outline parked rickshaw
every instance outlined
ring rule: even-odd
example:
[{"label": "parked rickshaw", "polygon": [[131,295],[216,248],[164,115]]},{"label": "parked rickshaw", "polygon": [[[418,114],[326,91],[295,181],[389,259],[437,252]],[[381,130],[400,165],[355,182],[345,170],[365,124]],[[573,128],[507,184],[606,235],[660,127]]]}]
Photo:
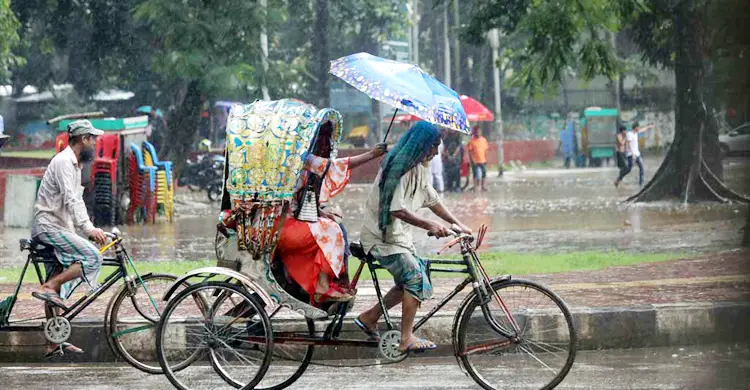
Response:
[{"label": "parked rickshaw", "polygon": [[588,165],[592,167],[601,167],[603,160],[615,157],[615,136],[617,132],[618,118],[618,111],[615,109],[611,109],[596,107],[589,107],[584,110],[581,122],[582,127],[580,141],[581,145],[580,149],[588,160]]},{"label": "parked rickshaw", "polygon": [[[377,361],[372,365],[402,362],[408,355],[399,350],[400,333],[385,310],[385,327],[377,338],[353,337],[342,329],[353,302],[335,302],[314,307],[298,293],[300,289],[286,276],[283,263],[275,254],[276,244],[300,182],[311,174],[302,169],[308,152],[326,158],[335,158],[341,129],[341,115],[333,109],[320,109],[296,100],[285,99],[233,107],[229,115],[222,210],[231,210],[222,216],[217,228],[216,253],[220,262],[228,267],[212,267],[197,269],[183,276],[163,298],[169,301],[156,330],[156,346],[159,363],[170,382],[179,389],[217,389],[223,381],[227,388],[252,389],[283,389],[296,381],[311,363],[314,348],[324,346],[368,348],[377,352]],[[475,250],[481,243],[487,229],[483,226],[476,237],[459,233],[445,248],[460,247],[462,260],[429,260],[429,271],[465,274],[467,278],[413,326],[418,330],[441,308],[469,285],[471,289],[456,313],[453,328],[453,346],[459,365],[483,388],[494,389],[518,382],[549,390],[561,382],[572,366],[576,351],[576,333],[570,311],[559,297],[541,285],[508,276],[489,277]],[[351,242],[351,253],[361,261],[349,284],[353,292],[366,266],[372,278],[380,305],[385,307],[376,270],[382,267],[359,243]],[[308,193],[313,204],[304,203],[299,207],[317,207],[318,190]],[[325,328],[317,329],[315,320],[327,321]],[[189,288],[177,292],[187,281]]]}]

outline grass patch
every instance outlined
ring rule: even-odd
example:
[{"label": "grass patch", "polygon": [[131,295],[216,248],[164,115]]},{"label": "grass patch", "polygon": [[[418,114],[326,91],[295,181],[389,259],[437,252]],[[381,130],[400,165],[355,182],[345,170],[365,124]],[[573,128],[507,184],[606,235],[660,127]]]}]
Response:
[{"label": "grass patch", "polygon": [[[556,273],[574,271],[597,270],[617,266],[623,266],[672,260],[683,258],[684,254],[676,253],[663,253],[649,254],[622,252],[598,252],[587,251],[583,252],[555,253],[484,252],[480,254],[480,259],[489,275],[502,275],[507,274],[518,275]],[[349,262],[351,276],[359,265],[359,260],[351,258]],[[460,277],[463,275],[450,273],[434,273],[432,277]],[[386,270],[378,270],[378,276],[384,278],[391,278]],[[433,257],[440,259],[461,259],[458,255]],[[361,279],[371,279],[369,272],[363,272]],[[443,268],[451,268],[459,266],[437,266]]]},{"label": "grass patch", "polygon": [[[616,266],[623,266],[671,260],[682,258],[685,254],[675,253],[661,253],[651,254],[620,252],[587,252],[554,253],[485,252],[480,254],[482,263],[489,274],[493,275],[514,274],[512,275],[540,274],[603,269]],[[179,276],[198,268],[217,265],[215,260],[206,260],[196,261],[152,262],[136,262],[136,266],[141,274],[150,272],[172,274]],[[0,269],[0,283],[15,283],[21,272],[21,267]],[[349,261],[350,276],[353,276],[360,263],[358,259],[352,257]],[[33,269],[28,269],[24,282],[37,283],[36,274]],[[432,277],[460,277],[460,274],[436,273]],[[100,281],[112,271],[111,267],[102,268]],[[390,279],[389,273],[385,270],[378,270],[379,278]],[[361,276],[363,280],[371,279],[370,273],[365,269]],[[459,255],[437,257],[443,259],[460,259]]]},{"label": "grass patch", "polygon": [[[142,262],[134,261],[138,271],[142,275],[150,272],[155,273],[171,274],[180,276],[194,269],[211,266],[216,266],[216,260],[207,260],[191,261],[155,262]],[[22,271],[22,267],[0,268],[0,283],[16,283]],[[31,266],[26,272],[23,282],[38,284],[38,278],[34,269]],[[100,282],[104,280],[106,276],[112,273],[115,267],[102,267],[99,277]],[[132,270],[128,269],[129,273],[132,274]]]},{"label": "grass patch", "polygon": [[56,151],[55,149],[44,149],[40,150],[16,151],[8,151],[0,153],[0,156],[5,157],[33,158],[42,158],[51,159],[55,155]]}]

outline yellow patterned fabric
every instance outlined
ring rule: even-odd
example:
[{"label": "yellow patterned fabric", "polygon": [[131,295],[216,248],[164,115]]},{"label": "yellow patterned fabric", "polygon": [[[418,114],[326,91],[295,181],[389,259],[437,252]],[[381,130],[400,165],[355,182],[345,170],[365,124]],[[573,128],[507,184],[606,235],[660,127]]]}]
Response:
[{"label": "yellow patterned fabric", "polygon": [[237,105],[231,108],[227,123],[228,175],[226,183],[227,191],[233,200],[241,200],[245,201],[290,199],[293,195],[301,173],[304,159],[318,128],[322,122],[332,120],[334,124],[334,139],[339,140],[341,128],[341,118],[339,113],[333,110],[319,110],[314,106],[295,100],[283,99],[276,101],[258,101],[249,105]]}]

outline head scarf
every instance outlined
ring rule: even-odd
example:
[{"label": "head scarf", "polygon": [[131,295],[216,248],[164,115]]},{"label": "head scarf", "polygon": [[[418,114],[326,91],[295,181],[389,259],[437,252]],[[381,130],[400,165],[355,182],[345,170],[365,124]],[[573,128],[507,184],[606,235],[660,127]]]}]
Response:
[{"label": "head scarf", "polygon": [[387,227],[392,221],[390,207],[394,194],[400,183],[401,177],[418,165],[428,154],[441,135],[439,128],[427,122],[422,121],[417,123],[400,138],[398,142],[391,150],[381,164],[381,178],[379,184],[380,197],[379,202],[379,228],[385,237]]}]

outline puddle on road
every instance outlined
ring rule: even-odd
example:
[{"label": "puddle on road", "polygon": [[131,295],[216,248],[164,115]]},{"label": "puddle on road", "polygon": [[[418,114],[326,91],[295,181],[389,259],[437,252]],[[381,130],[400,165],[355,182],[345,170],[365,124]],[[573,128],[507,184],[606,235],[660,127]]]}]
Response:
[{"label": "puddle on road", "polygon": [[[738,247],[747,207],[743,205],[702,204],[685,207],[676,203],[662,202],[628,205],[621,202],[637,191],[635,174],[629,176],[621,188],[617,189],[612,185],[616,170],[605,169],[565,170],[557,169],[510,172],[501,180],[491,180],[487,193],[448,193],[444,195],[446,205],[462,220],[475,229],[484,223],[490,227],[486,249],[510,251],[533,251],[618,250],[640,252],[704,252]],[[126,236],[126,246],[137,261],[197,260],[214,258],[213,244],[219,204],[209,204],[204,193],[179,191],[176,206],[177,219],[174,224],[137,225],[120,227]],[[334,203],[344,211],[346,224],[353,239],[358,237],[369,185],[351,185]],[[2,229],[0,233],[0,267],[22,265],[25,257],[18,249],[18,239],[28,237],[28,229]],[[749,160],[732,159],[725,167],[729,186],[746,194],[750,193]],[[418,249],[426,254],[434,254],[443,242],[428,238],[422,234],[415,234]],[[647,162],[647,167],[658,167],[658,161]]]}]

